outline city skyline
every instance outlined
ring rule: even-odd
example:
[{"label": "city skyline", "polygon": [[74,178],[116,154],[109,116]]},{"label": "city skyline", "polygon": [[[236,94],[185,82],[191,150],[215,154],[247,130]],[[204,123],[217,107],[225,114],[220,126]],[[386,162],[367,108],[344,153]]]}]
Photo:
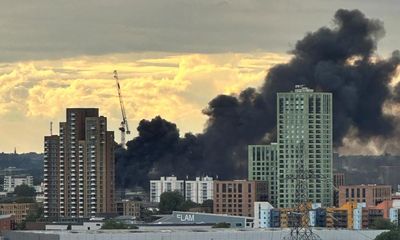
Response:
[{"label": "city skyline", "polygon": [[[120,8],[121,1],[98,4],[84,4],[78,7],[75,3],[65,3],[60,7],[45,2],[21,8],[21,3],[8,2],[9,8],[0,11],[13,12],[17,14],[2,14],[2,19],[8,24],[3,38],[0,75],[0,131],[4,137],[0,138],[0,152],[13,152],[15,146],[18,152],[42,152],[40,141],[42,134],[49,132],[49,123],[62,119],[64,109],[70,107],[98,107],[109,117],[110,128],[116,132],[116,139],[119,139],[118,127],[120,122],[120,115],[115,85],[112,75],[114,68],[119,71],[129,119],[133,134],[130,138],[136,135],[135,129],[141,119],[150,119],[158,115],[177,124],[181,134],[188,132],[199,133],[203,131],[207,118],[202,111],[217,94],[237,94],[247,87],[260,87],[269,68],[279,63],[286,63],[292,56],[287,53],[306,32],[313,31],[322,25],[330,27],[333,23],[332,15],[338,8],[359,9],[369,17],[379,19],[385,23],[386,35],[379,43],[377,54],[387,57],[396,47],[399,37],[395,16],[397,5],[393,4],[381,5],[373,1],[346,1],[324,4],[314,1],[304,4],[284,2],[277,3],[221,1],[210,1],[186,3],[174,1],[169,8],[160,2],[149,3],[143,2],[130,3],[124,8]],[[383,151],[371,142],[361,149],[362,142],[339,151],[346,153],[379,154]],[[143,17],[146,11],[160,13],[157,20]],[[207,16],[216,21],[212,28],[207,20],[198,16]],[[173,6],[184,10],[187,14],[177,13]],[[168,18],[170,12],[177,16],[176,21]],[[146,10],[138,14],[135,4]],[[33,18],[39,8],[42,18]],[[169,30],[179,27],[181,34]],[[90,8],[92,13],[87,15],[82,12]],[[226,38],[221,38],[214,32],[221,32]],[[245,19],[233,22],[228,19]],[[87,28],[95,29],[85,34]],[[97,41],[103,37],[108,41]],[[201,94],[196,89],[202,89]],[[82,22],[88,24],[74,24]]]}]

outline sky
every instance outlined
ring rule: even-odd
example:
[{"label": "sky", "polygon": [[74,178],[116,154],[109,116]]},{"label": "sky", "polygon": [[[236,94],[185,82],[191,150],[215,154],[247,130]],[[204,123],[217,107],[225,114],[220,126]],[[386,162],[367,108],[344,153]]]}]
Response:
[{"label": "sky", "polygon": [[259,87],[272,66],[290,60],[290,51],[298,40],[308,32],[313,31],[322,26],[331,26],[334,13],[338,8],[359,9],[371,18],[377,18],[384,22],[386,33],[378,47],[378,55],[387,56],[394,50],[399,48],[400,30],[397,25],[400,5],[397,0],[380,1],[366,0],[339,1],[311,0],[292,1],[240,0],[112,0],[61,1],[55,0],[3,0],[0,14],[0,152],[12,152],[16,146],[18,152],[43,152],[43,135],[48,135],[50,122],[54,122],[54,132],[58,132],[57,123],[65,120],[65,109],[69,107],[100,107],[100,113],[108,118],[110,130],[114,130],[119,141],[118,127],[121,117],[113,70],[118,70],[129,122],[132,133],[128,140],[136,135],[135,129],[140,119],[149,119],[159,115],[177,124],[182,134],[186,132],[201,133],[204,127],[206,119],[202,111],[210,100],[219,94],[234,94],[247,87]]}]

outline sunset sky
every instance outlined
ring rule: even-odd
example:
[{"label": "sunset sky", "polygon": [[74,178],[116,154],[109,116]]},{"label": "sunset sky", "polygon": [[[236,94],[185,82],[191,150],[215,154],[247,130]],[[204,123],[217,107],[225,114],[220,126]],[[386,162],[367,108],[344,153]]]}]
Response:
[{"label": "sunset sky", "polygon": [[55,122],[54,132],[58,132],[57,123],[65,120],[65,109],[69,107],[98,107],[102,115],[108,117],[109,128],[117,132],[115,140],[119,141],[118,125],[121,119],[116,87],[112,72],[118,70],[130,126],[133,134],[129,138],[135,137],[138,121],[159,115],[177,124],[181,132],[202,132],[206,119],[201,112],[212,98],[221,93],[234,94],[247,87],[257,87],[261,85],[269,68],[276,64],[286,62],[290,59],[289,51],[303,35],[324,25],[332,27],[332,16],[338,8],[358,8],[369,17],[383,20],[387,33],[380,43],[378,50],[380,55],[387,56],[400,45],[400,31],[398,24],[400,5],[397,0],[393,0],[384,5],[372,0],[338,1],[279,1],[247,0],[243,1],[225,0],[160,0],[154,1],[140,0],[136,1],[120,0],[57,1],[51,0],[27,1],[4,0],[0,13],[0,152],[12,152],[16,146],[18,152],[42,151],[43,135],[49,135],[49,121]]}]

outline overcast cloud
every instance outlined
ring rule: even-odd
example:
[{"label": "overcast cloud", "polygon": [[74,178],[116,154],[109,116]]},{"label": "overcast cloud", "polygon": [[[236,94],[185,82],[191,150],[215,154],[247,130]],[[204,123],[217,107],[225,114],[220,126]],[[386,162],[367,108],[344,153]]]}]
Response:
[{"label": "overcast cloud", "polygon": [[380,45],[379,53],[386,55],[397,47],[400,37],[400,30],[397,26],[400,3],[396,0],[385,1],[385,5],[380,1],[369,0],[339,1],[328,1],[312,0],[308,1],[226,0],[130,0],[71,0],[67,1],[47,0],[3,0],[0,10],[0,61],[6,62],[38,59],[61,58],[83,55],[96,55],[120,52],[120,53],[144,51],[187,52],[207,53],[263,51],[286,52],[308,31],[314,30],[323,23],[329,23],[335,11],[339,8],[359,8],[369,17],[378,18],[385,22],[387,33]]}]

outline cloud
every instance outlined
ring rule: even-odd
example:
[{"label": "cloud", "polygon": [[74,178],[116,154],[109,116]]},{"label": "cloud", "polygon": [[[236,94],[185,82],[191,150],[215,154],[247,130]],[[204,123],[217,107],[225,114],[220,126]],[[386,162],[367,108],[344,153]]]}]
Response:
[{"label": "cloud", "polygon": [[[42,151],[42,138],[49,132],[48,128],[50,120],[56,123],[65,120],[65,109],[69,107],[100,107],[100,113],[108,118],[110,128],[117,131],[121,116],[115,83],[112,73],[114,69],[118,70],[131,130],[134,134],[138,122],[144,118],[149,119],[159,114],[171,121],[176,122],[182,133],[187,132],[202,132],[205,119],[201,111],[217,93],[237,93],[245,87],[251,86],[256,87],[261,84],[266,73],[271,66],[275,64],[285,62],[289,59],[289,55],[263,52],[246,53],[202,54],[175,54],[158,52],[144,53],[112,54],[99,56],[85,56],[77,58],[69,58],[57,60],[43,60],[4,64],[0,69],[0,131],[5,137],[0,138],[1,151],[11,151],[15,145],[23,151]],[[11,125],[14,133],[9,132]],[[119,133],[115,139],[119,141]]]},{"label": "cloud", "polygon": [[156,0],[152,1],[142,0],[129,1],[125,0],[91,0],[83,1],[73,0],[56,2],[52,0],[25,1],[3,0],[0,12],[0,34],[2,38],[0,42],[0,61],[6,62],[45,59],[56,59],[86,55],[101,55],[113,53],[140,52],[172,52],[209,53],[267,51],[283,52],[309,29],[314,29],[322,22],[327,22],[333,12],[340,8],[358,8],[369,15],[383,20],[390,35],[382,42],[382,49],[394,49],[400,37],[400,32],[397,27],[397,17],[400,7],[396,0],[389,0],[384,4],[371,0],[337,1],[323,2],[315,0],[301,1],[215,0],[188,1],[182,0]]}]

